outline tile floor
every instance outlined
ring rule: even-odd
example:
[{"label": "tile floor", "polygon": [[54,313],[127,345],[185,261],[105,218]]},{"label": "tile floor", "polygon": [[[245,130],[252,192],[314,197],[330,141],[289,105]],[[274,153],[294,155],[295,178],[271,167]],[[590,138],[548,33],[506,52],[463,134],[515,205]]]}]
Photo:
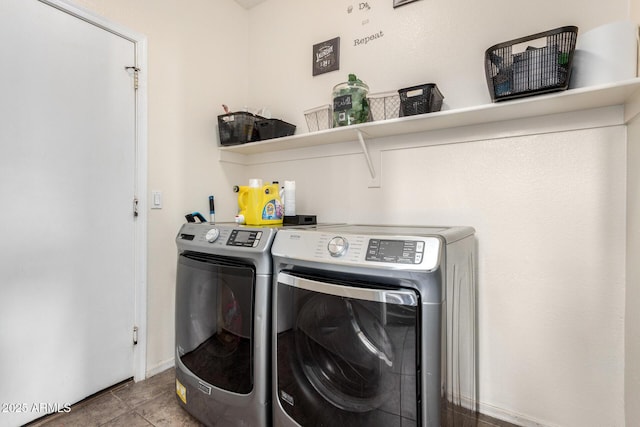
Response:
[{"label": "tile floor", "polygon": [[[144,381],[136,383],[129,381],[113,387],[72,406],[69,413],[54,414],[29,423],[26,427],[147,427],[151,426],[164,427],[198,427],[203,426],[178,404],[175,394],[175,370],[171,368]],[[513,424],[483,415],[469,415],[454,409],[455,414],[449,422],[447,427],[518,427]]]},{"label": "tile floor", "polygon": [[69,413],[54,414],[35,421],[26,426],[31,427],[113,427],[117,426],[136,427],[147,427],[151,426],[166,427],[192,427],[203,426],[177,403],[175,392],[175,370],[171,368],[144,381],[136,383],[129,381],[98,394],[72,406]]}]

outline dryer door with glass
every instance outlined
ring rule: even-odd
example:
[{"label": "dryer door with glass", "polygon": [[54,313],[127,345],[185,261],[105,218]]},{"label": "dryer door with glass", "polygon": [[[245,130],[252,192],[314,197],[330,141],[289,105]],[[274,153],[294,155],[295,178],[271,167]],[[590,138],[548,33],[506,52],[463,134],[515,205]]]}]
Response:
[{"label": "dryer door with glass", "polygon": [[192,252],[185,252],[179,255],[176,294],[176,337],[177,355],[184,366],[200,379],[213,386],[223,390],[241,394],[248,394],[252,391],[254,382],[253,372],[252,333],[253,298],[255,282],[255,271],[254,266],[228,258]]},{"label": "dryer door with glass", "polygon": [[419,297],[415,290],[353,280],[349,281],[323,278],[286,271],[277,275],[276,353],[277,379],[276,389],[279,405],[299,426],[375,426],[415,425],[419,417],[419,346]]}]

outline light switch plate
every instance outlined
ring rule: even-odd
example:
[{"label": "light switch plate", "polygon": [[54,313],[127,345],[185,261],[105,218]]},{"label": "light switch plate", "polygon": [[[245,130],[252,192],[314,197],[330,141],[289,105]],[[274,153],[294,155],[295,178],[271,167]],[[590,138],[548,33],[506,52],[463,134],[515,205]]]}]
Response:
[{"label": "light switch plate", "polygon": [[162,192],[157,190],[153,190],[151,194],[151,209],[162,209]]}]

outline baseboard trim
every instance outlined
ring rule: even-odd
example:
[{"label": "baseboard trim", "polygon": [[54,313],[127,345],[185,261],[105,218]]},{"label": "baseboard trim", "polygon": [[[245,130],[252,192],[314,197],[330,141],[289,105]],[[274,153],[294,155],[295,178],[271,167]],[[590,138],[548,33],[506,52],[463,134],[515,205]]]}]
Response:
[{"label": "baseboard trim", "polygon": [[152,366],[147,369],[146,374],[146,379],[150,378],[151,377],[175,366],[175,360],[176,359],[173,358],[166,360]]},{"label": "baseboard trim", "polygon": [[523,427],[562,427],[559,425],[546,422],[532,418],[529,416],[497,407],[484,403],[480,403],[478,408],[480,413],[495,419],[508,422]]}]

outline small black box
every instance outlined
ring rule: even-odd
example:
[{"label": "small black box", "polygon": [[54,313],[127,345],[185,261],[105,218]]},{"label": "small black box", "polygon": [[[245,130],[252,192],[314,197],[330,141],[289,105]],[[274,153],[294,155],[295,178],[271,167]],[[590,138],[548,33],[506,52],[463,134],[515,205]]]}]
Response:
[{"label": "small black box", "polygon": [[290,226],[297,225],[317,225],[317,220],[316,215],[297,215],[293,216],[284,216],[283,221],[283,226],[292,225]]}]

